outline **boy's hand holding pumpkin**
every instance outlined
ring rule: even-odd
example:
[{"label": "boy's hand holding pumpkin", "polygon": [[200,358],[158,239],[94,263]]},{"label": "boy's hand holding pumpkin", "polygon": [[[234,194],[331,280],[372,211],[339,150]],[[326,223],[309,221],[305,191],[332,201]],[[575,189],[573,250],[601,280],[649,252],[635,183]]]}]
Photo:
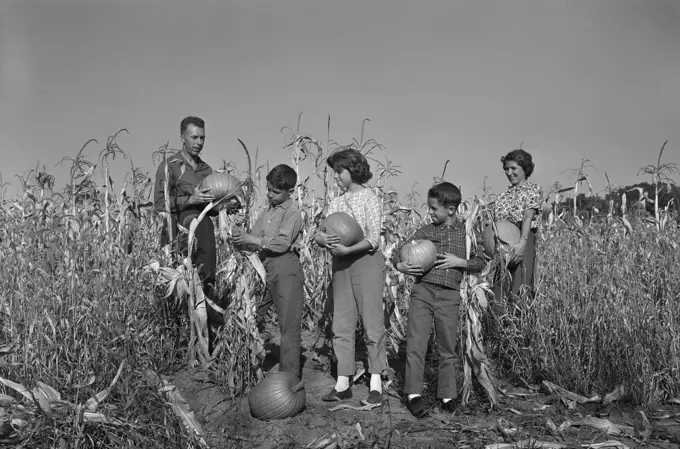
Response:
[{"label": "boy's hand holding pumpkin", "polygon": [[467,267],[467,260],[461,258],[453,254],[447,253],[443,253],[437,254],[437,260],[435,263],[435,268],[439,269],[462,268]]}]

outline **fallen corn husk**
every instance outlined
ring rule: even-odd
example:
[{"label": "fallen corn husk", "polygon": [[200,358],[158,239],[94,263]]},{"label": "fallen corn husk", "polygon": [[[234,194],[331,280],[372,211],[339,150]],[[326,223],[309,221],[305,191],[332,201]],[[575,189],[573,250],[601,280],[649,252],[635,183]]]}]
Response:
[{"label": "fallen corn husk", "polygon": [[602,399],[599,395],[595,395],[590,398],[585,397],[569,391],[559,386],[548,381],[543,381],[543,384],[553,393],[557,394],[568,402],[575,402],[581,404],[591,402],[598,402]]},{"label": "fallen corn husk", "polygon": [[150,384],[156,387],[161,395],[165,398],[175,414],[181,421],[186,430],[195,438],[200,446],[204,448],[210,448],[204,437],[203,429],[196,419],[188,403],[183,397],[176,386],[164,379],[162,379],[152,370],[146,369],[144,374]]},{"label": "fallen corn husk", "polygon": [[[515,443],[496,443],[485,446],[485,449],[503,449],[526,448],[558,449],[573,447],[574,444],[549,442],[542,442],[532,439],[528,440],[522,440]],[[593,443],[579,444],[583,447],[593,449],[604,449],[608,448],[629,449],[629,447],[619,441],[611,440],[598,443]]]},{"label": "fallen corn husk", "polygon": [[632,426],[623,425],[614,423],[613,422],[603,418],[596,418],[591,416],[587,416],[580,420],[574,421],[573,425],[576,426],[584,426],[583,425],[604,430],[611,435],[623,435],[634,436],[634,430]]}]

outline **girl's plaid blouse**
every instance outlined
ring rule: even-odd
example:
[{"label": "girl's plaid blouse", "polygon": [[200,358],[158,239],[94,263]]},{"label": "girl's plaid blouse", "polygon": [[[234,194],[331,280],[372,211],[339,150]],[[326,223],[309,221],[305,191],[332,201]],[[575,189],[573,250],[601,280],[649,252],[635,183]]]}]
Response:
[{"label": "girl's plaid blouse", "polygon": [[355,192],[347,191],[339,196],[332,199],[328,210],[328,214],[336,212],[343,212],[348,214],[354,218],[362,228],[365,238],[371,245],[374,251],[379,249],[382,223],[382,203],[379,197],[369,188],[364,188]]}]

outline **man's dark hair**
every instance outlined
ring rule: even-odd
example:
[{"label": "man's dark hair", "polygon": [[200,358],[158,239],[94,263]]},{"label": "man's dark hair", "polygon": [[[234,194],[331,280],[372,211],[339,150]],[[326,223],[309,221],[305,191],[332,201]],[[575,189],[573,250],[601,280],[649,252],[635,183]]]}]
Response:
[{"label": "man's dark hair", "polygon": [[462,198],[460,190],[454,184],[447,182],[442,182],[431,187],[428,191],[428,198],[433,198],[437,200],[439,204],[448,207],[457,207],[460,205]]},{"label": "man's dark hair", "polygon": [[204,120],[198,117],[192,116],[191,116],[184,118],[181,122],[180,129],[181,127],[181,134],[184,134],[189,125],[193,125],[199,128],[204,129],[205,129],[205,124]]},{"label": "man's dark hair", "polygon": [[353,149],[346,147],[338,147],[327,159],[327,165],[337,172],[345,168],[349,173],[353,182],[357,184],[364,184],[372,178],[372,174],[367,159],[359,152]]},{"label": "man's dark hair", "polygon": [[501,161],[504,168],[506,162],[513,161],[517,163],[523,170],[526,178],[528,178],[532,175],[535,166],[532,160],[532,156],[529,153],[522,149],[517,149],[511,151],[501,158]]},{"label": "man's dark hair", "polygon": [[267,174],[266,179],[275,189],[288,190],[293,189],[296,185],[298,177],[297,174],[293,168],[285,164],[281,164],[276,166]]}]

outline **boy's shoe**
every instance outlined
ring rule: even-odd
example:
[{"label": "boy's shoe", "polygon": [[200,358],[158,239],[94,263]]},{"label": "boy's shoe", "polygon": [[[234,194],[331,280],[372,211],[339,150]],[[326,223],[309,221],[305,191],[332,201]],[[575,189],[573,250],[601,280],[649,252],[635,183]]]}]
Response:
[{"label": "boy's shoe", "polygon": [[460,403],[458,399],[454,398],[447,402],[445,402],[441,401],[440,405],[440,409],[442,412],[449,413],[453,414],[455,412],[459,409]]},{"label": "boy's shoe", "polygon": [[423,418],[428,415],[430,410],[430,406],[426,402],[422,396],[418,396],[409,400],[407,397],[406,402],[406,406],[413,416],[417,418]]},{"label": "boy's shoe", "polygon": [[350,386],[349,388],[339,393],[334,387],[328,394],[322,396],[322,401],[330,402],[346,400],[352,398],[352,391]]},{"label": "boy's shoe", "polygon": [[370,404],[380,404],[382,401],[382,393],[376,390],[371,390],[368,397],[366,402]]}]

